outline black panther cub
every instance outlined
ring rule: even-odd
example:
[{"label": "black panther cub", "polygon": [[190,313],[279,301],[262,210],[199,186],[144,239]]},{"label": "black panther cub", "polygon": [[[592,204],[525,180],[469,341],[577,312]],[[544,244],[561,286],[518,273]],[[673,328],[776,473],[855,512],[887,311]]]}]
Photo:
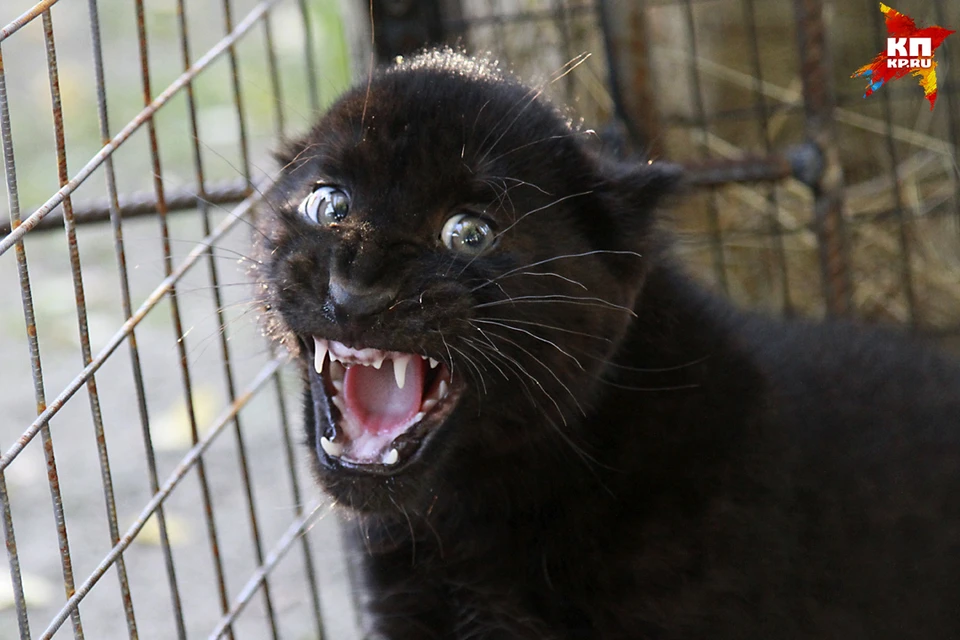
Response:
[{"label": "black panther cub", "polygon": [[284,150],[282,175],[260,211],[258,245],[267,330],[299,358],[306,387],[306,436],[317,478],[338,503],[355,513],[358,553],[363,553],[376,637],[399,639],[844,639],[960,638],[960,367],[910,339],[837,323],[785,322],[739,311],[701,289],[673,264],[652,210],[677,181],[678,171],[659,163],[627,165],[603,158],[559,110],[487,61],[438,50],[385,69],[343,96],[307,135]]}]

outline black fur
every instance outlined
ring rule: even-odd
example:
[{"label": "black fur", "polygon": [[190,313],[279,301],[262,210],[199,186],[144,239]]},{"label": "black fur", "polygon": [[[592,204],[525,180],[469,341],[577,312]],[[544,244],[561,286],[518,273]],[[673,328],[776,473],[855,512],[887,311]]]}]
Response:
[{"label": "black fur", "polygon": [[[960,367],[907,337],[836,323],[785,322],[742,312],[703,291],[672,264],[651,210],[678,177],[667,165],[621,165],[593,154],[590,134],[571,127],[560,112],[486,62],[435,51],[380,73],[336,102],[312,131],[281,154],[286,169],[260,213],[259,280],[266,292],[267,331],[301,358],[306,380],[313,376],[303,340],[314,334],[362,347],[427,354],[448,364],[464,392],[445,424],[429,435],[416,458],[393,475],[346,469],[318,455],[317,386],[306,385],[306,436],[318,480],[335,499],[354,513],[377,632],[390,640],[411,639],[844,639],[960,638]],[[468,204],[484,208],[501,234],[494,249],[473,261],[451,255],[436,239],[445,218]],[[361,285],[398,288],[397,304],[371,317],[342,317],[327,298],[329,264],[335,263]],[[320,228],[297,215],[296,206],[322,177],[348,189],[353,208],[341,228]]]}]

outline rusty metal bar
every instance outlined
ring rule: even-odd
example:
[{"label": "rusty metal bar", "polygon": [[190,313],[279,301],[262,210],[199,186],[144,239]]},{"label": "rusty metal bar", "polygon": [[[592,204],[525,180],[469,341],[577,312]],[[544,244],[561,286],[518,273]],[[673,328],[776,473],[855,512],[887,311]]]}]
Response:
[{"label": "rusty metal bar", "polygon": [[[949,137],[954,150],[960,149],[960,97],[960,79],[955,75],[951,77],[938,78],[938,100],[945,99]],[[937,24],[947,25],[947,18],[945,6],[945,0],[934,0],[934,8]],[[960,221],[960,176],[955,176],[956,184],[954,195],[958,221]]]},{"label": "rusty metal bar", "polygon": [[[747,31],[747,38],[750,45],[750,58],[753,75],[755,79],[754,90],[754,105],[755,115],[759,120],[759,128],[765,152],[768,156],[774,153],[774,147],[770,134],[770,111],[762,89],[763,75],[759,42],[759,32],[757,28],[755,0],[744,0],[743,9],[743,16]],[[769,185],[767,189],[768,213],[767,211],[768,226],[773,239],[773,250],[776,256],[779,270],[779,285],[781,289],[781,311],[786,314],[791,314],[793,310],[790,292],[788,266],[783,236],[778,214],[780,206],[776,185]],[[795,169],[795,163],[791,163],[791,170]],[[804,154],[799,157],[810,157]]]},{"label": "rusty metal bar", "polygon": [[[33,433],[30,439],[40,432],[57,534],[65,594],[68,599],[75,591],[72,560],[53,443],[48,417]],[[46,401],[34,308],[25,248],[22,241],[16,241],[15,249],[29,352],[37,413],[41,415],[49,411]],[[20,214],[18,188],[2,51],[0,49],[0,135],[2,142],[7,191],[12,223],[15,229],[20,223]],[[71,613],[72,624],[75,640],[84,638],[79,610]],[[15,446],[19,446],[18,453],[28,442],[21,439]],[[7,462],[0,467],[0,473],[13,461],[12,455]],[[22,601],[17,606],[26,606]],[[22,583],[19,590],[22,595]]]},{"label": "rusty metal bar", "polygon": [[223,617],[208,637],[208,640],[217,640],[223,636],[226,630],[245,608],[258,589],[265,588],[268,575],[283,558],[298,538],[302,537],[319,517],[325,502],[315,502],[304,515],[299,515],[280,538],[275,546],[266,557],[264,562],[260,564],[240,593],[235,604],[227,615]]},{"label": "rusty metal bar", "polygon": [[851,288],[843,215],[843,198],[844,178],[836,140],[834,117],[834,104],[823,0],[794,0],[804,100],[807,138],[819,147],[824,162],[823,171],[810,183],[815,199],[814,218],[816,222],[823,291],[828,314],[836,316],[849,314],[852,309]]},{"label": "rusty metal bar", "polygon": [[[120,280],[122,307],[125,320],[129,320],[132,314],[130,288],[120,215],[120,207],[112,156],[105,159],[105,175],[108,194],[107,208],[114,235],[114,245]],[[153,446],[139,351],[135,331],[131,330],[128,340],[136,397],[147,466],[149,486],[152,494],[158,492],[159,484],[155,452]],[[109,143],[110,137],[99,15],[97,0],[88,0],[88,11],[90,23],[94,66],[97,87],[98,117],[102,145]],[[165,511],[160,507],[156,514],[161,547],[171,596],[174,619],[179,640],[185,640],[186,634],[181,600],[167,527]],[[74,225],[79,213],[74,207]],[[45,219],[42,224],[54,216]]]},{"label": "rusty metal bar", "polygon": [[69,182],[0,241],[0,255],[4,254],[20,239],[37,225],[41,219],[62,203],[64,197],[72,193],[124,142],[146,122],[166,103],[194,78],[258,23],[264,13],[280,0],[261,0],[227,37],[223,38],[190,67],[189,71],[185,72],[172,83],[151,102],[112,139],[109,144],[103,146]]},{"label": "rusty metal bar", "polygon": [[[199,440],[199,435],[187,349],[176,286],[172,285],[167,294],[169,302],[181,372],[181,378],[192,441],[195,445]],[[146,121],[157,206],[165,277],[169,278],[173,272],[173,264],[162,170],[155,123],[152,117]],[[228,605],[227,588],[213,508],[212,496],[203,459],[199,458],[196,463],[207,534],[217,582],[217,587],[222,609]],[[148,47],[143,0],[134,0],[137,24],[137,36],[144,106],[150,105],[153,98],[151,90]],[[188,92],[192,92],[192,86],[188,81],[187,86]],[[181,4],[179,16],[185,15]]]},{"label": "rusty metal bar", "polygon": [[[251,194],[251,189],[244,180],[230,180],[209,185],[202,194],[193,189],[168,189],[165,194],[168,213],[179,211],[191,211],[197,209],[201,199],[210,205],[236,204]],[[117,195],[116,212],[122,220],[146,216],[156,215],[158,205],[155,193],[135,192],[128,195]],[[114,210],[113,196],[105,199],[73,204],[74,224],[80,225],[110,221]],[[34,229],[38,231],[63,228],[62,214],[58,208],[39,222]],[[12,230],[9,221],[0,221],[0,234],[7,234]],[[113,161],[108,157],[105,166]]]},{"label": "rusty metal bar", "polygon": [[647,6],[642,3],[613,3],[609,0],[599,0],[599,18],[604,38],[604,46],[608,70],[608,86],[614,105],[615,116],[623,123],[634,145],[642,148],[647,156],[658,157],[664,155],[661,118],[654,94],[648,34]]},{"label": "rusty metal bar", "polygon": [[[56,147],[56,155],[60,187],[64,186],[69,179],[67,165],[65,137],[56,48],[51,11],[42,13],[42,18]],[[64,228],[66,237],[74,291],[83,366],[88,365],[92,357],[87,316],[86,299],[81,268],[79,248],[74,224],[71,197],[66,195],[62,204]],[[96,379],[92,374],[86,382],[97,449],[111,544],[115,544],[119,537],[115,497]],[[130,638],[134,640],[138,636],[125,561],[121,554],[116,563],[125,618]]]},{"label": "rusty metal bar", "polygon": [[102,560],[97,567],[68,600],[51,622],[41,637],[41,640],[49,640],[72,612],[77,610],[79,603],[89,592],[129,546],[161,504],[171,493],[191,469],[198,468],[202,462],[202,455],[227,425],[249,402],[262,388],[285,361],[280,357],[267,363],[231,405],[217,417],[201,439],[191,447],[157,493],[148,501],[135,521]]},{"label": "rusty metal bar", "polygon": [[[22,640],[30,640],[30,630],[14,527],[11,507],[7,491],[5,474],[0,470],[0,504],[3,510],[3,528],[12,588],[17,615],[20,636]],[[2,134],[2,144],[9,206],[13,221],[19,218],[19,208],[16,177],[7,97],[2,48],[0,48],[0,134]],[[18,243],[16,252],[21,286],[28,292],[29,286],[24,250],[22,243]],[[32,305],[28,295],[24,300],[25,315],[32,315]],[[31,342],[31,354],[34,346]],[[28,320],[28,335],[30,324]]]},{"label": "rusty metal bar", "polygon": [[[247,458],[247,450],[239,416],[235,416],[233,421],[235,438],[253,545],[257,564],[263,566],[264,560],[263,545],[257,515],[250,470]],[[235,110],[238,126],[239,141],[242,163],[242,174],[247,181],[251,182],[251,169],[248,139],[244,114],[244,106],[240,84],[240,69],[235,49],[231,46],[228,53],[230,65]],[[219,333],[222,360],[224,367],[224,375],[229,400],[233,401],[235,394],[235,383],[232,371],[228,332],[224,318],[224,312],[218,283],[217,268],[211,254],[209,266],[213,287],[213,294],[218,321],[222,329]],[[264,580],[262,584],[263,601],[272,639],[279,640],[279,634],[275,611],[271,595],[269,582]],[[222,7],[225,31],[229,34],[233,29],[231,0],[222,0]],[[275,76],[272,80],[275,89],[280,81]],[[266,21],[269,16],[269,11],[264,13],[263,20]],[[275,64],[271,70],[275,75],[276,71]]]},{"label": "rusty metal bar", "polygon": [[686,184],[699,187],[714,187],[734,183],[752,183],[779,182],[794,175],[794,168],[789,158],[782,155],[772,154],[768,156],[750,156],[735,160],[721,159],[713,159],[697,162],[683,163]]},{"label": "rusty metal bar", "polygon": [[56,4],[60,0],[43,0],[25,12],[12,22],[0,29],[0,44],[24,26],[38,17],[44,12]]},{"label": "rusty metal bar", "polygon": [[306,0],[297,0],[304,35],[305,53],[305,62],[306,76],[311,110],[315,116],[320,110],[320,99],[318,87],[317,73],[314,55],[315,49],[313,31],[307,7]]},{"label": "rusty metal bar", "polygon": [[7,553],[14,603],[17,613],[18,627],[21,640],[31,640],[27,610],[15,533],[6,482],[5,474],[0,471],[0,503],[3,513],[3,526],[5,545]]},{"label": "rusty metal bar", "polygon": [[[296,517],[303,518],[302,495],[297,471],[298,459],[294,451],[294,442],[292,437],[282,380],[278,370],[274,375],[274,382],[277,395],[278,408],[286,462],[290,477],[291,491]],[[301,542],[303,553],[303,564],[306,578],[310,592],[311,602],[317,633],[317,640],[323,640],[326,636],[324,625],[320,608],[320,594],[309,539],[303,535]]]}]

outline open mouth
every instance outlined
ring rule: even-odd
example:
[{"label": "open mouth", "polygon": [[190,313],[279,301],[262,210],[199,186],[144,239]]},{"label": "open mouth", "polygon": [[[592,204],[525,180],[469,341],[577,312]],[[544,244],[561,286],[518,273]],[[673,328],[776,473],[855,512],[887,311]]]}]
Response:
[{"label": "open mouth", "polygon": [[339,342],[312,336],[315,377],[311,381],[315,397],[321,390],[328,400],[329,424],[318,433],[318,455],[347,466],[374,471],[393,471],[415,456],[425,439],[446,418],[460,397],[447,365],[428,356],[367,348],[354,349]]}]

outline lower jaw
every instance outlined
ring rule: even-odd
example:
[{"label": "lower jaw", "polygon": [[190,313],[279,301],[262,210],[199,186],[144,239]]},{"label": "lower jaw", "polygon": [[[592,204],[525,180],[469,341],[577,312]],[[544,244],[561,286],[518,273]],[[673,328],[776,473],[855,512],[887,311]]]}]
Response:
[{"label": "lower jaw", "polygon": [[336,457],[328,455],[321,446],[321,438],[336,439],[342,428],[337,423],[338,410],[332,407],[322,380],[319,376],[309,375],[310,395],[308,410],[312,411],[311,442],[313,453],[321,469],[325,471],[325,475],[355,478],[366,477],[377,478],[396,476],[405,472],[420,460],[424,448],[428,446],[438,430],[442,428],[459,401],[460,390],[451,391],[452,396],[444,406],[435,408],[434,412],[426,416],[422,422],[411,427],[407,435],[400,436],[397,446],[402,452],[396,464],[385,464],[374,462],[355,461],[345,457]]}]

